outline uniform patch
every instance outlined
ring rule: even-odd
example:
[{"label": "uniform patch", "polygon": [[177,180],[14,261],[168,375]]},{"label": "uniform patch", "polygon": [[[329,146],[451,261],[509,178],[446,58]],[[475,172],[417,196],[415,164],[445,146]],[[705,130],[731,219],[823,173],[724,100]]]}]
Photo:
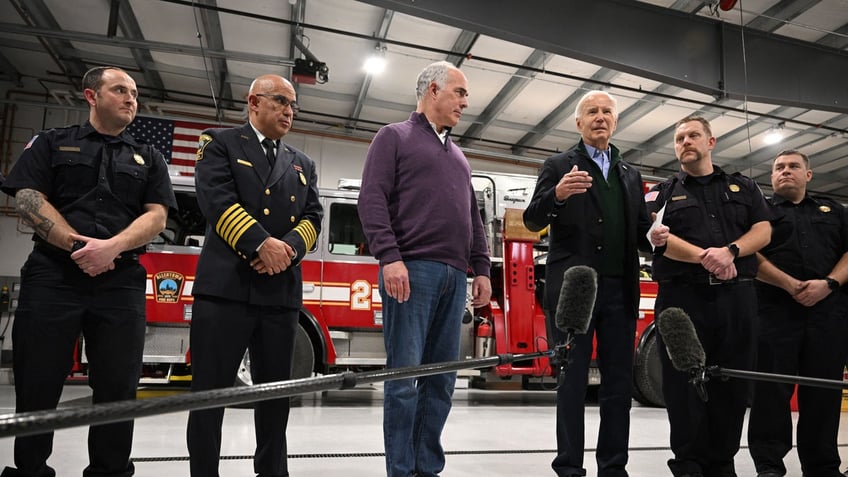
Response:
[{"label": "uniform patch", "polygon": [[59,150],[63,152],[81,152],[81,148],[78,146],[61,146],[60,145]]},{"label": "uniform patch", "polygon": [[134,159],[137,164],[142,165],[145,163],[143,158],[140,154],[136,153],[133,156]]},{"label": "uniform patch", "polygon": [[303,170],[301,166],[296,164],[293,164],[293,169],[298,172],[302,172],[302,170]]},{"label": "uniform patch", "polygon": [[732,192],[738,192],[740,191],[740,187],[738,185],[734,184],[730,184],[729,186],[729,190]]},{"label": "uniform patch", "polygon": [[651,191],[646,194],[644,199],[646,202],[650,202],[655,201],[658,196],[658,191]]},{"label": "uniform patch", "polygon": [[831,208],[829,206],[825,205],[821,205],[820,207],[819,205],[819,210],[824,213],[828,213],[831,212]]},{"label": "uniform patch", "polygon": [[307,185],[307,181],[303,173],[301,172],[300,171],[299,176],[301,182],[304,186]]},{"label": "uniform patch", "polygon": [[30,148],[38,137],[40,135],[34,135],[30,140],[25,146],[24,150],[26,150]]},{"label": "uniform patch", "polygon": [[688,197],[685,195],[681,195],[679,196],[672,196],[671,199],[673,201],[684,200]]},{"label": "uniform patch", "polygon": [[154,274],[155,294],[155,299],[157,303],[178,303],[185,276],[177,272],[169,271],[163,271]]},{"label": "uniform patch", "polygon": [[202,160],[203,155],[205,147],[209,145],[213,140],[212,136],[205,134],[201,134],[199,138],[198,151],[197,149],[196,161]]}]

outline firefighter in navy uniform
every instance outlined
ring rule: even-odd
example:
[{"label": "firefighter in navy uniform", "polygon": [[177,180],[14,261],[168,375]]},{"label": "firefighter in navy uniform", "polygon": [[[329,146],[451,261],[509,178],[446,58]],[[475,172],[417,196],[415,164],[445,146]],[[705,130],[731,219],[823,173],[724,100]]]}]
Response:
[{"label": "firefighter in navy uniform", "polygon": [[[13,328],[13,354],[17,412],[54,409],[59,402],[65,378],[71,370],[74,347],[82,332],[89,365],[89,381],[95,403],[134,399],[140,374],[145,331],[145,270],[137,261],[146,244],[165,228],[168,207],[177,207],[163,156],[151,147],[138,144],[124,129],[135,118],[137,90],[131,76],[116,67],[98,67],[87,72],[81,84],[90,107],[89,120],[82,125],[45,131],[30,140],[1,189],[16,198],[16,207],[23,221],[34,228],[34,247],[21,271],[21,290]],[[90,462],[83,476],[129,476],[135,472],[130,459],[133,428],[132,421],[90,427],[88,442]],[[47,465],[53,442],[53,432],[15,439],[15,466],[4,469],[2,476],[53,476],[56,472]]]},{"label": "firefighter in navy uniform", "polygon": [[[279,141],[289,130],[297,108],[293,85],[280,76],[266,75],[256,79],[251,86],[248,98],[249,123],[237,128],[208,130],[201,134],[196,166],[196,187],[199,206],[208,223],[193,290],[194,300],[190,340],[192,359],[192,391],[198,391],[232,386],[245,349],[249,349],[252,378],[255,384],[290,379],[299,311],[302,303],[302,282],[300,261],[316,242],[323,213],[319,200],[315,163],[303,153]],[[286,429],[289,411],[289,398],[256,402],[255,408],[256,449],[253,468],[259,476],[287,476]],[[220,456],[223,408],[190,412],[187,437],[192,477],[217,477]]]},{"label": "firefighter in navy uniform", "polygon": [[[771,230],[769,221],[772,215],[757,185],[749,178],[736,174],[728,174],[712,164],[711,153],[716,141],[706,120],[692,115],[679,121],[675,130],[674,148],[682,170],[664,183],[658,184],[646,197],[647,208],[654,213],[664,207],[663,224],[668,225],[670,233],[666,247],[657,247],[653,260],[653,277],[659,284],[655,307],[656,316],[669,307],[680,307],[690,316],[706,354],[706,364],[737,369],[752,369],[755,354],[756,294],[753,281],[757,271],[756,252],[769,242]],[[704,402],[690,383],[688,373],[675,370],[660,338],[660,353],[663,375],[663,392],[670,424],[670,440],[674,457],[667,462],[674,476],[703,477],[735,477],[734,456],[738,452],[750,385],[743,380],[710,380],[706,385],[708,400]]]},{"label": "firefighter in navy uniform", "polygon": [[[846,298],[839,285],[848,281],[848,216],[844,207],[832,199],[809,196],[807,186],[813,175],[808,157],[799,151],[782,151],[774,161],[771,178],[774,194],[769,203],[779,217],[773,220],[772,242],[757,255],[760,262],[757,287],[759,303],[759,337],[757,371],[836,380],[842,380],[846,343]],[[803,475],[807,477],[841,477],[838,440],[842,393],[838,390],[799,386],[798,393],[797,449]],[[749,449],[760,477],[781,477],[787,474],[783,459],[792,448],[792,418],[790,402],[795,386],[790,384],[755,381],[748,430]]]}]

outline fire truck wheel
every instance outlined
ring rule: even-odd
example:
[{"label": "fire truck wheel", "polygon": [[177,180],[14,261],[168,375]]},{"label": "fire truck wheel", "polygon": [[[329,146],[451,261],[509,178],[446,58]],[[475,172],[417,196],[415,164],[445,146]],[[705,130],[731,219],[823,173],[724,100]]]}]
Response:
[{"label": "fire truck wheel", "polygon": [[[298,326],[295,338],[295,346],[292,375],[292,379],[297,379],[311,377],[313,373],[314,365],[314,350],[310,339],[307,333],[300,324]],[[240,365],[236,379],[235,386],[249,386],[253,384],[250,368],[250,360],[249,353],[246,352]]]},{"label": "fire truck wheel", "polygon": [[634,398],[643,405],[663,407],[665,406],[662,390],[662,372],[657,340],[657,333],[655,329],[637,349],[634,364],[633,376],[634,380]]}]

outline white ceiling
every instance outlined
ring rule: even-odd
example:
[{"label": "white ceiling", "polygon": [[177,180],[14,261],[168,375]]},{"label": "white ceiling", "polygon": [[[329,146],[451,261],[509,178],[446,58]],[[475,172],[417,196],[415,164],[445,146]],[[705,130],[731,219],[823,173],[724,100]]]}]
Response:
[{"label": "white ceiling", "polygon": [[[266,73],[290,74],[291,60],[310,54],[330,68],[326,84],[298,85],[298,101],[303,109],[295,125],[301,130],[369,138],[382,124],[406,119],[415,106],[414,84],[418,72],[430,62],[441,60],[459,61],[470,82],[470,105],[453,134],[476,156],[536,163],[557,150],[568,149],[576,140],[572,105],[556,116],[557,108],[577,91],[587,88],[593,75],[601,74],[606,88],[618,98],[620,112],[630,120],[621,122],[613,141],[647,175],[665,177],[676,167],[668,129],[676,120],[718,100],[710,95],[673,86],[671,97],[643,94],[665,86],[659,82],[550,53],[538,52],[533,48],[352,0],[89,0],[0,0],[0,83],[8,89],[41,94],[45,102],[83,108],[78,85],[82,71],[98,64],[114,64],[128,69],[141,86],[141,114],[215,120],[215,103],[226,122],[238,122],[243,116],[243,100],[252,77]],[[813,190],[848,202],[848,116],[840,113],[741,101],[725,101],[726,108],[711,121],[718,140],[713,162],[753,176],[767,189],[770,164],[778,150],[797,147],[811,156],[814,166]],[[720,11],[720,20],[809,42],[835,41],[848,58],[848,0],[745,0],[729,11]],[[708,3],[686,0],[651,0],[645,3],[716,19]],[[380,48],[389,64],[381,76],[367,76],[362,67],[364,60]],[[767,148],[762,141],[767,128],[783,122],[786,141]],[[518,70],[535,54],[542,54],[538,70]],[[119,15],[114,36],[109,36],[110,13],[115,6]],[[474,122],[486,124],[479,135],[463,138]],[[490,119],[483,114],[495,100],[503,102]],[[634,107],[653,106],[645,115],[625,114]],[[536,143],[523,141],[531,131],[542,134]],[[786,65],[786,76],[806,65]],[[516,78],[525,78],[520,87],[508,86]],[[552,115],[556,118],[546,129],[544,121]],[[598,41],[604,41],[603,28],[599,28]]]}]

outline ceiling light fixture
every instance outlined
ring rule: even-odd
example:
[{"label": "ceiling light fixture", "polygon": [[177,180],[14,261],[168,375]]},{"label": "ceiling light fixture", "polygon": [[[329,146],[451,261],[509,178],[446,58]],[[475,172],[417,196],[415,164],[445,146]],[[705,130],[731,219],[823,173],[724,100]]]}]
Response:
[{"label": "ceiling light fixture", "polygon": [[784,122],[780,122],[768,130],[763,139],[764,143],[768,145],[773,145],[779,143],[783,140],[784,136],[783,130],[784,126]]},{"label": "ceiling light fixture", "polygon": [[372,75],[379,75],[384,71],[386,66],[385,49],[378,46],[373,54],[366,59],[363,67],[367,74]]}]

